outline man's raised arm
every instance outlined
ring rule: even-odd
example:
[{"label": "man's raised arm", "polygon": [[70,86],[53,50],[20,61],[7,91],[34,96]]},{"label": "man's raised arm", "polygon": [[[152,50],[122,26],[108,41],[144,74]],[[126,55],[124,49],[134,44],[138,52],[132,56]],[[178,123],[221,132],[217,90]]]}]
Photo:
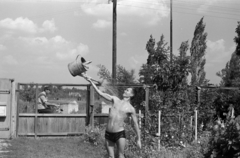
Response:
[{"label": "man's raised arm", "polygon": [[84,73],[85,74],[80,75],[87,80],[87,81],[91,83],[91,84],[99,95],[109,101],[113,102],[113,96],[110,95],[99,90],[99,88],[95,85],[91,79],[92,78],[88,76]]}]

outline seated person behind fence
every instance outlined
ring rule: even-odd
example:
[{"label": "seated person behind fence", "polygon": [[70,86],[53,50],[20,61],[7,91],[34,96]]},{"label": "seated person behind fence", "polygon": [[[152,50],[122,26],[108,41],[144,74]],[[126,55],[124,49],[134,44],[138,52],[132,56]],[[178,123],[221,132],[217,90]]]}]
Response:
[{"label": "seated person behind fence", "polygon": [[134,96],[134,93],[133,88],[128,88],[124,91],[122,100],[117,97],[113,96],[110,95],[99,90],[96,85],[92,82],[91,78],[85,74],[81,74],[86,80],[90,82],[93,87],[99,95],[107,100],[112,102],[112,104],[113,104],[109,113],[108,121],[105,134],[105,143],[107,151],[109,155],[109,158],[114,158],[114,150],[115,144],[117,145],[119,158],[124,158],[124,151],[126,140],[125,132],[124,127],[124,120],[128,117],[126,116],[131,116],[132,119],[134,124],[134,128],[136,132],[137,140],[136,139],[137,145],[140,149],[141,147],[140,131],[139,129],[136,114],[134,107],[130,104],[130,98]]},{"label": "seated person behind fence", "polygon": [[50,103],[47,98],[47,96],[50,92],[50,91],[49,87],[46,86],[42,89],[44,90],[40,93],[39,93],[37,102],[38,108],[38,112],[41,113],[53,113],[55,111],[53,107],[57,108],[60,106],[54,103]]}]

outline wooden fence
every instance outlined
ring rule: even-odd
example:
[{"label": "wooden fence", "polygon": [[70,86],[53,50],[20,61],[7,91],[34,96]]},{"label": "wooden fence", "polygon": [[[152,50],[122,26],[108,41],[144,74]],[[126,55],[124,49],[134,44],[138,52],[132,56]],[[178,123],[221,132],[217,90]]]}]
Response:
[{"label": "wooden fence", "polygon": [[[95,123],[97,125],[106,123],[109,114],[94,114],[94,91],[93,87],[89,85],[73,84],[50,84],[58,87],[58,85],[63,86],[86,86],[87,88],[86,111],[86,113],[80,114],[57,114],[53,113],[49,114],[41,114],[37,112],[36,101],[35,108],[35,113],[21,113],[17,112],[17,136],[35,136],[33,137],[42,136],[59,136],[80,135],[85,132],[85,127],[89,125],[93,127]],[[36,94],[35,98],[37,101],[37,94],[39,93],[38,86],[47,85],[47,84],[20,83],[19,83],[18,82],[17,97],[17,105],[19,110],[19,90],[21,85],[32,85],[36,86]],[[135,87],[136,85],[131,85]],[[147,107],[149,105],[144,105]]]}]

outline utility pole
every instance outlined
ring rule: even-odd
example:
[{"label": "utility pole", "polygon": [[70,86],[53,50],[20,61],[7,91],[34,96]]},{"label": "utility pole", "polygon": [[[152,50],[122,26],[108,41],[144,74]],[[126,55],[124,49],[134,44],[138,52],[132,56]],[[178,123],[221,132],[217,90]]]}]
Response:
[{"label": "utility pole", "polygon": [[112,42],[113,40],[112,46],[113,44],[112,49],[112,75],[113,83],[111,84],[115,84],[116,80],[116,66],[117,58],[116,60],[117,56],[117,0],[112,0],[113,2],[113,38]]},{"label": "utility pole", "polygon": [[172,65],[172,55],[173,57],[172,52],[172,0],[170,0],[170,62]]}]

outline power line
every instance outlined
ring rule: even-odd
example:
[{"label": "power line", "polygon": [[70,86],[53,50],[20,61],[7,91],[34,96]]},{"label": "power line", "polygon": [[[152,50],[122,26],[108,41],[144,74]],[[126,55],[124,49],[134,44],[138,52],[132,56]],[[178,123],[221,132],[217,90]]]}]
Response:
[{"label": "power line", "polygon": [[[227,9],[231,9],[229,10],[227,11],[234,12],[234,10],[238,13],[239,13],[239,9],[237,8],[233,8],[220,6],[212,5],[203,4],[195,3],[196,6],[197,5],[209,7],[212,7],[221,9],[221,12],[224,8],[225,10]],[[136,2],[144,4],[157,5],[160,3],[153,3],[142,1],[131,0],[131,1],[128,2],[134,1],[132,2]],[[185,1],[179,3],[179,1],[176,1],[174,6],[175,8],[177,4],[184,4],[185,7],[187,3],[188,7],[189,5],[193,6],[194,4],[191,4],[195,2],[188,3],[190,2],[183,2]],[[166,2],[166,4],[170,4],[170,2]],[[163,4],[165,3],[163,2],[162,2]]]},{"label": "power line", "polygon": [[[177,11],[173,11],[173,12],[186,14],[193,15],[203,16],[210,17],[220,18],[227,19],[236,20],[240,20],[240,19],[231,18],[227,17],[223,17],[210,15],[201,15],[192,13],[182,12]],[[145,9],[158,10],[160,9],[154,8],[142,7],[130,5],[117,4],[119,5],[131,7],[135,7]],[[169,10],[165,10],[163,11],[169,12]]]},{"label": "power line", "polygon": [[[203,5],[200,6],[206,6],[220,8],[222,12],[224,8],[225,9],[232,9],[227,11],[234,12],[236,12],[232,10],[236,10],[237,12],[235,13],[240,13],[239,10],[240,9],[234,8],[224,7],[220,6],[208,5],[203,4]],[[138,1],[134,1],[137,2],[144,4],[157,5],[160,3],[153,3]],[[178,7],[176,3],[174,6],[174,8],[178,8],[179,7],[180,9],[179,5]],[[192,6],[194,4],[189,4],[189,3],[187,4]],[[183,8],[188,8],[191,9],[189,7],[185,7]],[[177,1],[178,5],[179,3],[178,2],[180,1]],[[129,2],[133,1],[135,0],[132,0]],[[211,9],[210,13],[212,11]],[[169,3],[168,1],[167,3]],[[229,14],[231,14],[230,12]]]},{"label": "power line", "polygon": [[[214,13],[218,13],[228,15],[235,15],[240,16],[240,12],[239,14],[237,13],[238,14],[230,13],[225,13],[220,11],[210,10],[206,12]],[[179,7],[173,7],[175,8],[184,9],[193,10],[197,10],[193,8],[194,9],[187,7],[181,7],[177,6]],[[199,9],[199,11],[205,11],[200,9]]]}]

